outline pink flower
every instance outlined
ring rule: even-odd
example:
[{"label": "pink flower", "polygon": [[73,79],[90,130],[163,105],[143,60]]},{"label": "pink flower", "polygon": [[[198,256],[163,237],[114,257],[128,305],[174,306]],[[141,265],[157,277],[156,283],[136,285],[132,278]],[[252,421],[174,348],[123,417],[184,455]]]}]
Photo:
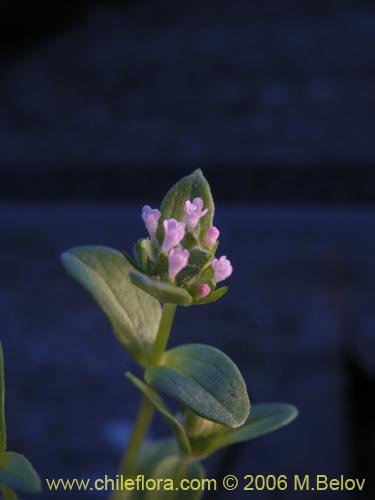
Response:
[{"label": "pink flower", "polygon": [[186,200],[184,206],[185,218],[187,225],[188,231],[192,232],[195,228],[200,218],[204,216],[207,213],[208,209],[202,210],[203,206],[203,200],[198,197],[193,199],[193,202],[190,202],[190,200]]},{"label": "pink flower", "polygon": [[179,222],[175,219],[171,219],[163,220],[163,224],[165,232],[164,240],[162,246],[162,252],[169,252],[169,250],[178,245],[183,238],[185,234],[185,223]]},{"label": "pink flower", "polygon": [[156,234],[157,226],[161,213],[158,209],[152,209],[149,205],[145,205],[142,210],[142,219],[144,220],[146,228],[148,232],[151,239],[154,239]]},{"label": "pink flower", "polygon": [[211,248],[215,245],[220,234],[220,232],[215,226],[211,226],[208,230],[205,237],[203,242],[205,246]]},{"label": "pink flower", "polygon": [[214,280],[216,283],[226,279],[228,277],[232,274],[232,270],[233,270],[232,266],[230,262],[226,257],[227,256],[222,256],[218,259],[214,259],[212,262],[212,266],[214,270]]},{"label": "pink flower", "polygon": [[169,275],[171,279],[174,279],[179,272],[187,265],[190,254],[188,250],[180,248],[173,248],[169,253],[168,259],[169,265]]},{"label": "pink flower", "polygon": [[201,284],[198,291],[198,297],[201,299],[207,296],[211,291],[211,289],[208,284]]}]

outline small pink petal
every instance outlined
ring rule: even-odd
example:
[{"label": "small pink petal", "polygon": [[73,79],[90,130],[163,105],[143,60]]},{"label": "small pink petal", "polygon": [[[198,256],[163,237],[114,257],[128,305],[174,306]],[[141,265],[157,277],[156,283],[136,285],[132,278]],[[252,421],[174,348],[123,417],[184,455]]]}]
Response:
[{"label": "small pink petal", "polygon": [[207,247],[211,248],[215,245],[220,234],[220,232],[215,226],[211,226],[208,230],[204,239],[203,244]]},{"label": "small pink petal", "polygon": [[156,234],[157,226],[161,213],[158,209],[152,209],[149,205],[145,205],[142,209],[142,219],[144,220],[146,228],[148,232],[151,239],[154,239]]},{"label": "small pink petal", "polygon": [[185,223],[179,222],[175,219],[171,218],[173,219],[168,219],[163,221],[164,231],[165,229],[165,234],[162,246],[162,251],[167,253],[171,249],[179,244],[184,237],[185,233]]},{"label": "small pink petal", "polygon": [[200,219],[202,217],[208,212],[208,209],[202,210],[203,206],[203,200],[198,197],[193,199],[193,201],[187,200],[185,202],[184,208],[186,224],[187,224],[188,231],[192,232],[194,230]]},{"label": "small pink petal", "polygon": [[207,296],[211,291],[211,289],[209,285],[207,284],[202,284],[199,288],[198,293],[198,297],[202,299],[203,298]]},{"label": "small pink petal", "polygon": [[168,259],[169,265],[169,278],[174,279],[179,272],[187,265],[189,258],[190,254],[188,250],[180,248],[173,248],[169,253]]},{"label": "small pink petal", "polygon": [[233,270],[232,266],[230,262],[226,257],[227,256],[222,256],[218,259],[214,259],[212,262],[212,266],[214,270],[214,280],[216,283],[224,280],[231,275]]}]

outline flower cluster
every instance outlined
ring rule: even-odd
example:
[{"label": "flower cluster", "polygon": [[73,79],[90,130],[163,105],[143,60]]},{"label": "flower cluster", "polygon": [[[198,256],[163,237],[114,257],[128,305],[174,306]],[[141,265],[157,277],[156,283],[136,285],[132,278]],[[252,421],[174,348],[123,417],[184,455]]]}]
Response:
[{"label": "flower cluster", "polygon": [[230,261],[223,255],[218,260],[215,256],[220,232],[215,226],[210,226],[204,235],[200,234],[198,222],[207,214],[208,209],[203,207],[204,203],[201,198],[197,197],[192,200],[185,200],[184,205],[184,218],[181,222],[173,218],[161,220],[161,212],[157,209],[153,209],[147,205],[142,208],[142,217],[150,237],[138,241],[135,248],[135,254],[142,271],[156,279],[170,283],[187,289],[196,300],[202,299],[210,294],[215,288],[217,283],[223,281],[232,274],[232,267]]}]

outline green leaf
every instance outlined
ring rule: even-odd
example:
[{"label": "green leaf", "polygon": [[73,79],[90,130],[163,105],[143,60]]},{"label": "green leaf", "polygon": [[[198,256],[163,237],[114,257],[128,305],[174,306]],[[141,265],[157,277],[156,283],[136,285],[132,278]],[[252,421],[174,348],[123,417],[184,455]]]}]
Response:
[{"label": "green leaf", "polygon": [[213,291],[208,295],[202,299],[200,299],[194,302],[195,305],[207,304],[210,303],[215,302],[220,298],[228,291],[228,287],[222,287]]},{"label": "green leaf", "polygon": [[[164,478],[174,480],[176,487],[181,477],[181,471],[183,478],[194,479],[192,478],[202,479],[206,476],[201,464],[197,462],[190,464],[187,469],[183,466],[176,441],[173,439],[163,439],[145,443],[137,459],[135,470],[132,476],[135,479],[138,475],[142,475],[146,479],[154,479],[156,480]],[[190,491],[186,492],[168,491],[159,490],[157,493],[157,499],[174,500],[180,499],[187,500],[198,500],[202,497],[202,493]],[[145,491],[124,491],[122,495],[115,496],[120,500],[155,500],[155,491]]]},{"label": "green leaf", "polygon": [[128,372],[126,376],[149,400],[159,411],[167,421],[179,444],[181,449],[184,453],[189,454],[191,450],[190,449],[190,444],[184,428],[174,415],[172,415],[163,401],[157,393],[152,388],[147,385],[141,380]]},{"label": "green leaf", "polygon": [[5,452],[6,450],[6,445],[7,441],[6,436],[6,432],[5,409],[5,389],[4,366],[4,360],[2,343],[0,341],[0,453]]},{"label": "green leaf", "polygon": [[0,491],[2,492],[4,500],[19,500],[19,498],[17,494],[12,490],[3,486],[0,486]]},{"label": "green leaf", "polygon": [[213,347],[201,344],[190,344],[181,346],[167,351],[163,356],[161,365],[147,368],[145,372],[145,379],[150,385],[171,397],[190,410],[207,419],[232,427],[238,427],[247,419],[250,409],[250,404],[245,383],[236,365],[224,353]]},{"label": "green leaf", "polygon": [[179,221],[185,220],[184,205],[186,199],[191,201],[196,197],[200,197],[204,203],[203,207],[208,209],[207,214],[200,219],[194,232],[202,238],[206,235],[207,231],[212,225],[214,210],[214,204],[209,185],[200,169],[194,171],[191,175],[184,177],[173,186],[168,192],[164,198],[161,205],[161,215],[158,226],[158,237],[161,242],[163,232],[162,223],[165,219],[174,218]]},{"label": "green leaf", "polygon": [[62,263],[68,274],[80,284],[93,298],[101,308],[109,320],[115,335],[120,343],[134,359],[144,366],[148,364],[151,350],[155,340],[161,316],[161,310],[160,305],[156,300],[133,285],[129,277],[129,272],[133,270],[131,265],[120,252],[110,248],[99,246],[83,246],[70,249],[62,255]]},{"label": "green leaf", "polygon": [[41,491],[41,482],[39,477],[32,465],[24,456],[13,452],[0,453],[0,484],[17,492],[32,493],[36,493]]},{"label": "green leaf", "polygon": [[245,424],[240,427],[233,429],[220,425],[211,428],[210,433],[202,434],[198,433],[194,436],[190,436],[190,440],[192,447],[192,452],[194,456],[201,458],[213,453],[219,449],[229,445],[253,439],[272,432],[292,422],[298,416],[298,410],[292,405],[281,403],[266,403],[253,405],[249,416]]},{"label": "green leaf", "polygon": [[191,295],[185,290],[174,285],[152,279],[143,274],[133,271],[129,273],[132,283],[142,290],[153,296],[159,301],[163,303],[171,303],[183,306],[191,305],[192,301]]}]

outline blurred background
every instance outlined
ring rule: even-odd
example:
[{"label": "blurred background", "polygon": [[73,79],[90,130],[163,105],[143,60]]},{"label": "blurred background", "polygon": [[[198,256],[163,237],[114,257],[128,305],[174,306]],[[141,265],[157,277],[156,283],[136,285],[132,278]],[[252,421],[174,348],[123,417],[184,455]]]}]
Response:
[{"label": "blurred background", "polygon": [[[102,244],[130,250],[135,240],[146,233],[139,214],[144,203],[157,206],[173,182],[201,167],[211,185],[217,207],[215,222],[222,232],[220,250],[235,266],[228,295],[214,305],[179,310],[171,345],[192,342],[210,343],[227,352],[242,370],[253,402],[287,401],[300,407],[299,420],[272,435],[222,451],[206,463],[208,477],[222,478],[225,474],[316,474],[368,478],[364,493],[334,492],[335,498],[375,498],[372,480],[375,445],[374,415],[375,293],[375,141],[375,3],[363,0],[267,1],[223,0],[179,2],[156,0],[50,2],[19,0],[3,0],[0,6],[0,303],[6,367],[9,449],[27,454],[43,478],[114,475],[136,410],[138,395],[123,377],[125,370],[137,370],[112,336],[105,319],[90,298],[64,274],[58,258],[63,249],[82,244]],[[302,497],[295,492],[251,493],[259,499]],[[77,493],[50,493],[45,490],[40,499],[75,498]],[[167,428],[156,418],[151,437],[165,436]],[[231,499],[234,493],[219,491],[205,499]],[[246,498],[245,492],[236,491],[236,498]]]}]

